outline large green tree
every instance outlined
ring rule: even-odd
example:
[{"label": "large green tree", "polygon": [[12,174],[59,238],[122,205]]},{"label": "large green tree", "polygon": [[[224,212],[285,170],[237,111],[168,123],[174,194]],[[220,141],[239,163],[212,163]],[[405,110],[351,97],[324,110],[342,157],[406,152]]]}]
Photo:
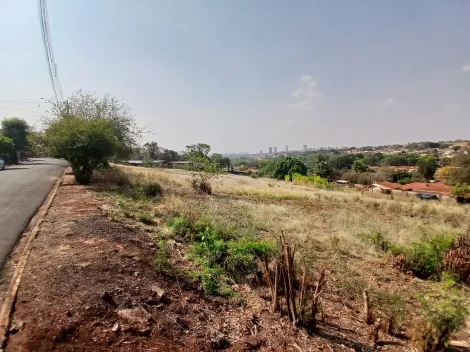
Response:
[{"label": "large green tree", "polygon": [[424,155],[426,156],[421,156],[418,161],[418,171],[419,175],[423,177],[426,181],[428,181],[432,179],[437,169],[438,165],[437,161],[435,157],[428,155]]},{"label": "large green tree", "polygon": [[287,157],[283,159],[276,162],[273,173],[273,178],[282,180],[289,176],[289,180],[292,181],[292,176],[294,173],[298,173],[302,175],[307,175],[307,166],[300,161],[299,159],[291,157]]},{"label": "large green tree", "polygon": [[28,136],[30,128],[28,124],[24,119],[18,117],[4,118],[1,123],[1,133],[6,137],[10,138],[13,142],[16,150],[21,151],[25,151],[28,145]]},{"label": "large green tree", "polygon": [[93,171],[100,163],[104,162],[110,157],[114,155],[119,147],[114,131],[115,127],[111,121],[100,119],[91,119],[89,120],[71,116],[68,116],[52,122],[45,131],[44,138],[45,142],[53,156],[66,159],[70,162],[76,181],[81,184],[88,184],[91,180]]},{"label": "large green tree", "polygon": [[141,136],[142,130],[137,124],[134,116],[131,110],[126,103],[108,94],[100,97],[94,93],[88,93],[80,90],[66,100],[56,103],[51,101],[52,107],[44,118],[44,122],[45,128],[54,122],[68,116],[75,117],[85,120],[92,121],[98,120],[107,122],[108,126],[112,126],[113,133],[116,143],[116,147],[112,157],[118,160],[126,160],[131,156],[138,141]]}]

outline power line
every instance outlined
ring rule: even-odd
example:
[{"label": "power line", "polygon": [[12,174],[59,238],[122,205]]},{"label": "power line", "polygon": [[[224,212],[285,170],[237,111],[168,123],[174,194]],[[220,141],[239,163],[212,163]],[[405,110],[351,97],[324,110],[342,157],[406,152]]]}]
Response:
[{"label": "power line", "polygon": [[40,104],[45,102],[43,101],[23,101],[7,100],[0,100],[1,103],[13,103],[30,104]]},{"label": "power line", "polygon": [[57,66],[53,54],[50,36],[50,31],[48,23],[47,12],[47,6],[45,0],[38,0],[39,11],[39,15],[42,37],[45,50],[48,67],[49,74],[55,98],[58,103],[62,98],[62,93],[57,71]]}]

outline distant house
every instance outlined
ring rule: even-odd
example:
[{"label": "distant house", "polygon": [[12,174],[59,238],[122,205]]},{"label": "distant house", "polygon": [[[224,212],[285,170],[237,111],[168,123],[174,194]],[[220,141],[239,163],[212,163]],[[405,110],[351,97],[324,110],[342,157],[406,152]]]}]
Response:
[{"label": "distant house", "polygon": [[413,183],[402,186],[401,190],[407,191],[425,193],[441,195],[449,195],[451,192],[451,187],[439,182],[429,183],[424,183],[416,182],[414,183]]}]

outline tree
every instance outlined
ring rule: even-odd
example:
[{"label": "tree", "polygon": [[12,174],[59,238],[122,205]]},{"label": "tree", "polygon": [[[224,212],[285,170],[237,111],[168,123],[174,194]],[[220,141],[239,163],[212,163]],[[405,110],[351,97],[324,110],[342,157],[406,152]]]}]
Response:
[{"label": "tree", "polygon": [[454,158],[451,171],[449,169],[449,180],[451,184],[462,184],[460,183],[470,184],[470,155],[463,154]]},{"label": "tree", "polygon": [[161,154],[161,158],[166,161],[176,161],[180,160],[180,156],[178,152],[174,151],[175,150],[164,149]]},{"label": "tree", "polygon": [[418,173],[427,181],[433,178],[438,166],[437,159],[432,156],[427,155],[425,156],[421,156],[418,161]]},{"label": "tree", "polygon": [[191,184],[194,190],[202,194],[211,194],[212,192],[210,181],[218,176],[221,171],[220,164],[211,159],[208,155],[211,149],[210,145],[202,143],[199,143],[194,145],[190,145],[186,147],[186,154],[190,163],[189,168],[192,172]]},{"label": "tree", "polygon": [[328,178],[332,175],[333,169],[328,155],[320,154],[317,155],[312,157],[310,163],[311,168],[310,169],[313,174],[327,179]]},{"label": "tree", "polygon": [[202,143],[197,143],[199,144],[194,144],[186,146],[186,152],[188,159],[188,160],[195,159],[209,159],[208,155],[211,149],[210,145]]},{"label": "tree", "polygon": [[4,136],[9,138],[13,141],[15,149],[21,152],[25,151],[28,145],[28,136],[30,127],[25,120],[18,117],[12,117],[10,118],[5,118],[1,123],[1,132]]},{"label": "tree", "polygon": [[122,101],[108,94],[100,97],[93,93],[87,93],[80,90],[66,100],[57,103],[51,102],[52,108],[43,119],[44,124],[46,128],[53,122],[68,116],[75,117],[86,120],[103,120],[108,122],[108,125],[112,125],[114,137],[116,141],[116,149],[113,157],[118,160],[125,160],[130,157],[141,135],[142,131],[138,126],[132,113],[130,108]]},{"label": "tree", "polygon": [[369,167],[366,163],[364,159],[357,159],[359,160],[355,160],[352,166],[351,170],[357,173],[365,173],[370,171]]},{"label": "tree", "polygon": [[223,157],[222,154],[214,153],[212,156],[212,161],[218,164],[220,168],[227,168],[227,171],[229,171],[231,163],[230,159],[227,157]]},{"label": "tree", "polygon": [[360,154],[345,154],[347,155],[342,155],[337,157],[332,160],[332,165],[335,169],[340,170],[349,170],[351,169],[353,164],[356,159],[362,159],[364,155]]},{"label": "tree", "polygon": [[287,157],[278,161],[275,165],[273,174],[273,178],[284,180],[288,175],[291,182],[292,180],[292,176],[294,173],[298,173],[302,175],[307,175],[307,169],[306,165],[302,163],[299,159],[291,157]]},{"label": "tree", "polygon": [[66,159],[70,162],[76,181],[81,184],[88,184],[91,180],[93,171],[100,163],[105,161],[110,157],[114,155],[120,146],[115,134],[115,126],[112,121],[101,119],[85,119],[68,116],[52,122],[45,131],[44,138],[45,142],[53,156]]},{"label": "tree", "polygon": [[28,150],[37,155],[38,156],[46,156],[50,155],[50,152],[49,152],[45,143],[44,136],[44,132],[42,131],[34,130],[30,130],[28,136]]},{"label": "tree", "polygon": [[159,150],[158,143],[153,141],[152,142],[148,142],[144,144],[144,147],[147,153],[148,157],[152,160],[157,160],[159,157]]},{"label": "tree", "polygon": [[9,138],[1,134],[0,135],[0,156],[8,154],[9,155],[11,154],[14,147],[14,143],[13,143],[12,139]]}]

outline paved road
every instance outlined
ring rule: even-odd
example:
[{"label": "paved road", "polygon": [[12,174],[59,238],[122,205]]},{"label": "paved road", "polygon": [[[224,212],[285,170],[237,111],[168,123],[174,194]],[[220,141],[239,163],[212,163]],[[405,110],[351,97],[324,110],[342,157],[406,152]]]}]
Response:
[{"label": "paved road", "polygon": [[30,219],[47,196],[58,177],[62,172],[67,163],[63,160],[51,159],[34,159],[36,160],[19,165],[8,166],[4,171],[0,171],[0,267],[2,266],[6,258],[16,243],[20,234],[27,225]]}]

